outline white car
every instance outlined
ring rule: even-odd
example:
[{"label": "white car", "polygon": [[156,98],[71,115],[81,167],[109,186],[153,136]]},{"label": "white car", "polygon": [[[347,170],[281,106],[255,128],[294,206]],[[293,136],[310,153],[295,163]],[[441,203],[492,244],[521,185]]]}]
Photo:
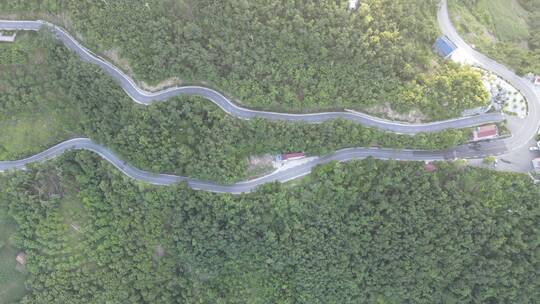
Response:
[{"label": "white car", "polygon": [[534,147],[530,147],[529,150],[532,151],[540,151],[540,148],[538,147],[532,146]]}]

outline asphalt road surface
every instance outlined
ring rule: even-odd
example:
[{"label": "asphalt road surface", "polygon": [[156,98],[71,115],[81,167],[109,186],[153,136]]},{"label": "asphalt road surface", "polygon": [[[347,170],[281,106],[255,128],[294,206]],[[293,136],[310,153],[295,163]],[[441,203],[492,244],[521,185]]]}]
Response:
[{"label": "asphalt road surface", "polygon": [[15,169],[23,169],[27,164],[51,159],[71,149],[82,149],[95,152],[129,177],[147,183],[159,185],[169,185],[180,182],[187,182],[190,187],[197,190],[203,190],[215,192],[224,192],[236,194],[253,191],[257,186],[274,181],[285,182],[309,174],[314,166],[334,161],[342,162],[355,159],[363,159],[369,157],[375,157],[379,159],[383,159],[427,161],[451,159],[455,156],[450,152],[440,151],[434,152],[422,151],[367,148],[355,148],[339,150],[329,155],[315,159],[290,169],[278,172],[256,179],[231,185],[221,185],[217,183],[179,176],[163,174],[155,174],[135,168],[125,163],[107,148],[98,144],[87,138],[76,138],[61,143],[42,152],[25,159],[14,161],[0,161],[0,171]]},{"label": "asphalt road surface", "polygon": [[[461,146],[443,151],[432,151],[367,148],[352,148],[340,150],[289,169],[281,171],[256,179],[229,185],[222,185],[212,182],[172,175],[151,173],[129,166],[108,149],[86,138],[79,138],[66,141],[47,150],[25,159],[14,161],[0,161],[0,171],[23,168],[29,163],[51,159],[70,149],[83,149],[95,152],[129,177],[147,183],[159,185],[168,185],[180,182],[187,182],[190,187],[197,190],[231,193],[235,194],[252,191],[260,185],[271,182],[285,182],[309,174],[314,166],[332,161],[342,162],[370,157],[386,160],[392,159],[397,160],[422,161],[447,160],[461,158],[479,158],[491,155],[506,155],[528,144],[535,135],[540,125],[540,115],[539,98],[531,83],[515,74],[510,70],[474,50],[463,41],[450,22],[447,11],[446,0],[442,0],[438,15],[438,19],[441,31],[475,60],[477,65],[504,78],[521,91],[528,101],[529,115],[522,123],[512,129],[513,136],[506,139]],[[187,87],[173,88],[154,93],[146,92],[137,87],[134,81],[113,65],[94,55],[75,40],[61,28],[42,21],[0,21],[0,29],[21,30],[37,30],[44,26],[54,31],[59,39],[70,49],[76,52],[84,60],[99,65],[104,71],[117,80],[134,101],[144,104],[149,104],[156,101],[162,101],[180,94],[197,95],[204,97],[218,105],[226,112],[237,117],[247,119],[254,117],[260,117],[273,120],[303,121],[316,123],[335,118],[343,118],[369,126],[400,133],[413,134],[420,132],[432,132],[450,128],[460,128],[503,119],[502,115],[498,114],[483,115],[427,124],[414,125],[391,122],[361,114],[341,112],[310,114],[292,114],[255,111],[239,107],[218,92],[204,87]]]},{"label": "asphalt road surface", "polygon": [[96,55],[80,44],[66,31],[60,27],[44,21],[0,21],[0,29],[9,30],[30,30],[34,31],[44,28],[49,29],[68,48],[74,52],[84,61],[98,65],[102,70],[116,80],[127,94],[137,103],[148,105],[154,102],[164,101],[179,95],[194,95],[202,97],[214,103],[228,114],[242,119],[261,118],[272,120],[293,121],[299,121],[313,123],[319,123],[333,119],[341,118],[370,127],[403,134],[414,134],[422,132],[436,132],[450,128],[464,128],[492,122],[499,122],[504,120],[504,116],[499,113],[490,113],[423,124],[410,124],[391,121],[356,112],[330,112],[307,114],[294,114],[252,110],[238,106],[223,95],[213,89],[197,86],[175,87],[156,92],[145,91],[138,87],[131,77],[109,62]]}]

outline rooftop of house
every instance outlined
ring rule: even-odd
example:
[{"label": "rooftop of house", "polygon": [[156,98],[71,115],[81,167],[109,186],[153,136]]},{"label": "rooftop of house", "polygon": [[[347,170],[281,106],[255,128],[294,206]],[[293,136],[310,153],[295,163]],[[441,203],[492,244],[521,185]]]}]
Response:
[{"label": "rooftop of house", "polygon": [[449,57],[457,48],[458,47],[445,36],[438,37],[433,47],[437,53],[441,56],[445,58]]},{"label": "rooftop of house", "polygon": [[496,134],[497,130],[497,126],[493,124],[489,124],[491,125],[487,125],[479,127],[478,126],[478,131],[479,135],[483,135]]},{"label": "rooftop of house", "polygon": [[284,160],[303,157],[306,155],[302,152],[295,152],[293,153],[286,153],[282,155],[282,160]]},{"label": "rooftop of house", "polygon": [[488,125],[487,125],[479,127],[475,130],[473,134],[475,140],[482,139],[490,138],[498,135],[498,129],[496,125],[492,124]]},{"label": "rooftop of house", "polygon": [[2,32],[0,32],[0,42],[14,42],[16,37],[16,33],[14,33],[11,35],[6,35]]}]

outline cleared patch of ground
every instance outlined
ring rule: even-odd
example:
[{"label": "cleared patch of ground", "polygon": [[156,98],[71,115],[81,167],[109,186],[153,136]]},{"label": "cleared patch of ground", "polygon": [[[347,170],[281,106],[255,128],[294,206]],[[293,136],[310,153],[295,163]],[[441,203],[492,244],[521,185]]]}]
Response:
[{"label": "cleared patch of ground", "polygon": [[487,55],[515,69],[518,73],[523,75],[529,72],[540,74],[540,64],[537,59],[540,50],[534,46],[534,32],[537,12],[533,9],[527,10],[522,6],[518,0],[480,0],[476,1],[456,0],[449,0],[449,11],[451,19],[458,30],[468,42]]},{"label": "cleared patch of ground", "polygon": [[516,0],[480,0],[478,6],[483,10],[488,11],[494,28],[493,34],[501,41],[509,41],[520,42],[528,39],[529,33],[529,27],[527,23],[528,13]]},{"label": "cleared patch of ground", "polygon": [[133,71],[129,65],[129,62],[121,57],[118,49],[114,48],[115,49],[110,49],[103,52],[103,55],[117,66],[127,73],[131,74],[134,72]]},{"label": "cleared patch of ground", "polygon": [[[159,91],[170,87],[183,85],[183,81],[177,77],[175,77],[166,79],[155,84],[150,84],[144,81],[137,80],[137,84],[143,89],[148,91],[153,92]],[[130,75],[134,75],[133,69],[129,66],[129,61],[124,58],[119,54],[119,50],[116,48],[104,51],[103,54],[107,59],[120,68],[125,72]]]},{"label": "cleared patch of ground", "polygon": [[269,154],[266,154],[258,156],[251,156],[247,159],[246,166],[246,171],[249,179],[262,176],[272,172],[275,168],[274,161],[274,157]]},{"label": "cleared patch of ground", "polygon": [[5,218],[5,210],[0,210],[0,237],[0,303],[14,303],[19,301],[26,293],[26,291],[24,283],[26,275],[22,267],[17,267],[17,264],[15,260],[18,250],[14,245],[12,237],[17,228],[15,223]]},{"label": "cleared patch of ground", "polygon": [[63,190],[62,198],[60,202],[60,213],[63,220],[64,239],[65,243],[63,245],[67,247],[66,252],[76,256],[83,255],[85,250],[83,243],[85,239],[85,233],[89,220],[83,204],[79,197],[76,189],[67,187],[63,187],[62,192]]},{"label": "cleared patch of ground", "polygon": [[367,112],[373,115],[376,115],[385,118],[393,120],[407,122],[416,123],[420,123],[428,120],[428,117],[422,113],[418,110],[413,110],[407,113],[400,113],[392,109],[390,103],[386,103],[370,108]]},{"label": "cleared patch of ground", "polygon": [[52,112],[45,111],[41,112],[26,113],[15,117],[0,117],[0,146],[0,159],[5,160],[18,156],[31,154],[36,152],[36,145],[41,145],[42,148],[50,146],[74,136],[61,122],[62,118],[58,116],[59,114]]},{"label": "cleared patch of ground", "polygon": [[53,83],[50,68],[50,63],[46,62],[45,51],[36,44],[34,33],[21,32],[17,36],[15,43],[0,44],[0,160],[8,160],[36,153],[52,145],[77,135],[72,130],[77,130],[80,114],[79,109],[69,108],[61,108],[65,103],[67,97],[59,93],[57,88]]}]

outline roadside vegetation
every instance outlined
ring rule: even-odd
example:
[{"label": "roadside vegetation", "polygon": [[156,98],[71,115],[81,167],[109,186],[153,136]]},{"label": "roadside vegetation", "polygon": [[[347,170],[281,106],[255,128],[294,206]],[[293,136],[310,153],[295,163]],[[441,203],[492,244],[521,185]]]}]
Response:
[{"label": "roadside vegetation", "polygon": [[52,62],[53,54],[53,49],[39,44],[43,41],[35,41],[37,35],[19,34],[16,43],[0,43],[0,130],[0,159],[24,156],[43,149],[63,139],[74,135],[78,130],[78,114],[67,94],[62,90],[59,83],[62,79],[60,67]]},{"label": "roadside vegetation", "polygon": [[528,73],[540,74],[540,0],[449,0],[449,12],[453,23],[468,42],[475,45],[480,51],[501,62],[514,68],[521,75]]},{"label": "roadside vegetation", "polygon": [[259,119],[246,121],[229,116],[208,101],[195,97],[179,97],[172,100],[147,107],[137,105],[122,91],[116,83],[94,66],[83,62],[48,35],[27,33],[21,34],[15,44],[3,45],[0,75],[0,124],[10,131],[0,137],[0,158],[6,160],[20,158],[43,150],[53,144],[75,136],[86,136],[114,150],[125,160],[134,166],[156,172],[167,172],[225,182],[230,182],[247,178],[246,163],[249,156],[292,151],[304,151],[311,155],[322,155],[340,148],[363,146],[379,146],[401,148],[441,149],[467,142],[469,129],[455,130],[412,136],[389,133],[367,128],[342,120],[331,121],[321,124],[275,122]]},{"label": "roadside vegetation", "polygon": [[0,10],[6,13],[13,12],[22,17],[44,18],[58,23],[84,39],[83,43],[103,55],[112,59],[137,79],[147,82],[149,87],[159,87],[163,84],[203,84],[212,86],[239,100],[242,104],[255,108],[286,111],[308,112],[317,110],[350,108],[385,115],[379,106],[388,104],[393,110],[403,113],[418,109],[427,120],[437,120],[459,116],[464,109],[486,105],[489,99],[482,86],[479,73],[438,59],[430,49],[438,34],[435,18],[438,0],[361,0],[358,10],[348,11],[348,1],[276,1],[256,0],[196,1],[186,0],[172,1],[150,0],[85,1],[76,0],[24,1],[7,1],[0,3]]},{"label": "roadside vegetation", "polygon": [[[528,176],[468,168],[445,163],[436,163],[437,171],[427,174],[422,163],[367,160],[321,166],[294,186],[271,184],[252,194],[238,196],[192,191],[181,185],[170,187],[155,187],[132,182],[111,166],[90,152],[67,153],[58,160],[0,177],[0,209],[7,209],[18,225],[17,244],[28,256],[29,290],[24,303],[344,303],[534,303],[540,286],[535,276],[540,188],[532,184]],[[67,218],[65,211],[66,200],[79,205],[80,212]],[[71,227],[72,222],[81,228],[79,232]]]},{"label": "roadside vegetation", "polygon": [[17,230],[17,225],[13,219],[7,215],[7,209],[0,206],[0,303],[6,303],[4,304],[14,303],[21,299],[26,293],[24,282],[25,280],[25,272],[23,268],[17,266],[15,259],[17,252],[15,234]]},{"label": "roadside vegetation", "polygon": [[[309,176],[284,184],[266,184],[253,193],[235,196],[190,190],[184,182],[167,188],[135,182],[89,151],[70,151],[51,161],[29,165],[27,170],[0,173],[0,303],[192,303],[535,303],[540,287],[537,279],[540,188],[526,175],[471,168],[459,163],[435,162],[429,171],[423,162],[378,161],[373,159],[317,166]],[[434,119],[456,116],[464,108],[484,103],[487,97],[476,71],[435,60],[428,49],[435,36],[435,0],[366,0],[354,14],[346,11],[346,1],[181,0],[169,1],[145,0],[32,0],[24,1],[0,1],[0,11],[59,20],[74,33],[80,33],[94,50],[115,50],[128,61],[132,74],[153,84],[175,75],[188,84],[205,80],[254,107],[303,111],[344,107],[366,109],[386,101],[402,112],[417,108]],[[71,137],[86,136],[114,150],[122,159],[139,168],[228,182],[259,174],[245,169],[249,156],[296,151],[319,154],[350,146],[440,149],[466,142],[469,129],[411,136],[386,133],[340,120],[319,124],[307,124],[235,119],[201,98],[181,97],[147,107],[135,104],[112,79],[92,65],[83,62],[45,33],[19,33],[16,43],[0,45],[0,159],[15,159],[32,154]],[[15,254],[21,250],[28,257],[24,269],[15,269]]]}]

